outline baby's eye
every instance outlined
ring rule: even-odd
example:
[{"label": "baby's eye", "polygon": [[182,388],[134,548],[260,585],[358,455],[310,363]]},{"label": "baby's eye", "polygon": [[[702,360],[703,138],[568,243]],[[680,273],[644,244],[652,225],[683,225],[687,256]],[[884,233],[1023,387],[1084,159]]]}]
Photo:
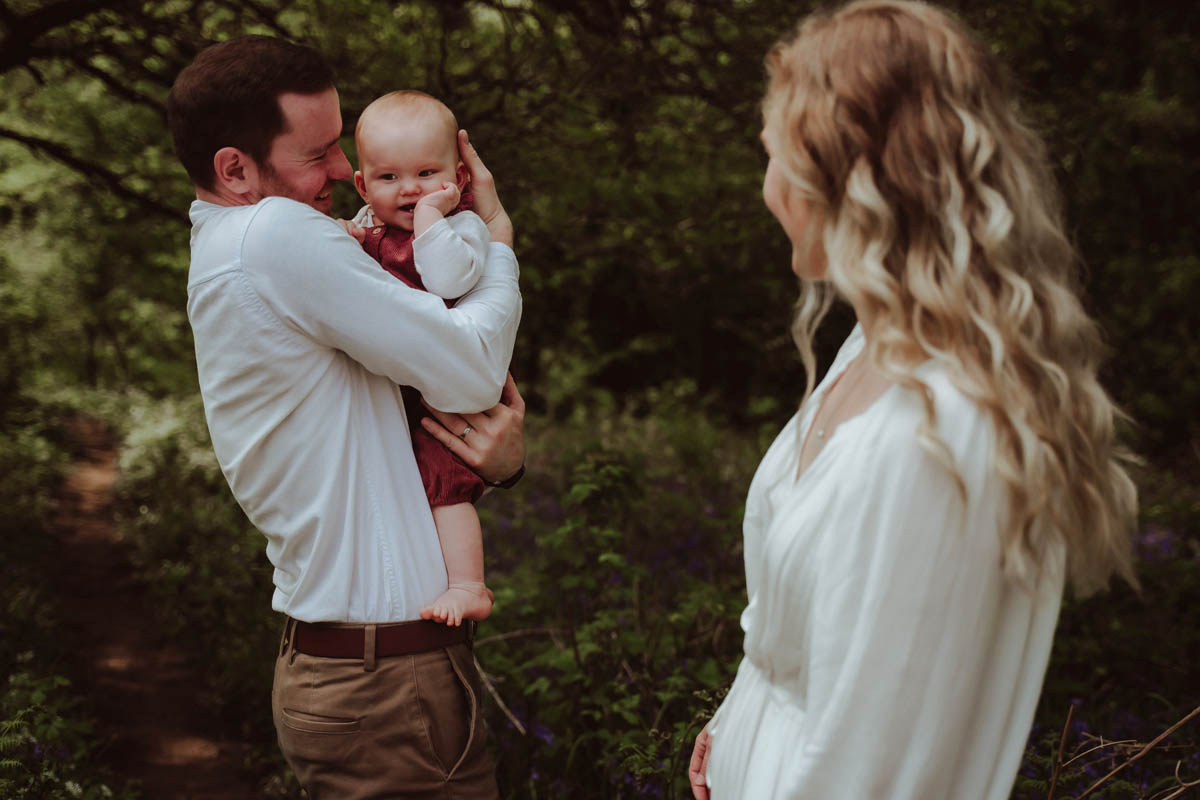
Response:
[{"label": "baby's eye", "polygon": [[419,177],[430,177],[437,174],[438,170],[432,169],[424,169],[419,172]]},{"label": "baby's eye", "polygon": [[394,180],[396,178],[395,174],[391,173],[383,173],[378,176],[378,179],[386,181]]}]

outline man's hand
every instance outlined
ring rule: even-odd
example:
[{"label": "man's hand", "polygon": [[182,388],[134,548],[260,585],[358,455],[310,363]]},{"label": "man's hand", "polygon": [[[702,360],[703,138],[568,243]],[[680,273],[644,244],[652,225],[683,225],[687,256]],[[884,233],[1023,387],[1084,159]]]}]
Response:
[{"label": "man's hand", "polygon": [[499,404],[478,414],[459,414],[443,412],[426,406],[437,421],[429,417],[422,418],[423,427],[489,483],[501,482],[513,476],[524,465],[525,450],[522,432],[526,406],[510,373],[504,385]]},{"label": "man's hand", "polygon": [[504,243],[511,247],[513,243],[513,229],[511,221],[499,200],[492,175],[486,167],[470,142],[466,131],[462,130],[458,131],[460,156],[470,175],[474,201],[474,210],[483,220],[488,228],[492,241]]},{"label": "man's hand", "polygon": [[336,221],[341,224],[348,234],[350,234],[360,245],[364,242],[366,234],[366,229],[356,224],[353,220],[337,219]]},{"label": "man's hand", "polygon": [[709,794],[706,779],[708,760],[711,747],[711,737],[706,724],[696,738],[688,772],[689,781],[695,800],[708,800]]}]

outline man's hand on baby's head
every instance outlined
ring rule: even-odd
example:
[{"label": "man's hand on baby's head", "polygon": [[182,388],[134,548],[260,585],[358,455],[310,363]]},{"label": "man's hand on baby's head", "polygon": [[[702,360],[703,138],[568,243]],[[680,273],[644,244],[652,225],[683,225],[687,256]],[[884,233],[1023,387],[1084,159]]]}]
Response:
[{"label": "man's hand on baby's head", "polygon": [[341,224],[348,234],[350,234],[360,245],[365,241],[366,229],[356,224],[353,220],[341,219],[337,219],[337,222]]},{"label": "man's hand on baby's head", "polygon": [[494,178],[481,159],[471,143],[465,130],[459,130],[459,144],[460,156],[470,176],[473,195],[473,210],[487,225],[492,241],[513,246],[513,233],[512,224],[500,201],[495,188]]}]

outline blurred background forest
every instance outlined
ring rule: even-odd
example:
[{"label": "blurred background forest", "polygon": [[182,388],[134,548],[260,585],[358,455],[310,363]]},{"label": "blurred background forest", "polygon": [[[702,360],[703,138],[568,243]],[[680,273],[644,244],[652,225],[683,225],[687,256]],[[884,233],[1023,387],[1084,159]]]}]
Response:
[{"label": "blurred background forest", "polygon": [[[300,796],[276,752],[269,708],[270,660],[282,621],[269,610],[270,576],[262,542],[231,498],[208,447],[184,308],[191,188],[171,153],[163,106],[172,78],[204,45],[249,31],[287,37],[318,47],[336,67],[347,135],[365,103],[391,88],[422,88],[448,102],[493,171],[517,230],[525,311],[512,370],[528,403],[529,474],[517,488],[481,502],[496,612],[480,629],[479,658],[505,708],[489,697],[488,712],[503,793],[513,797],[683,797],[689,743],[730,681],[741,651],[737,616],[745,602],[740,545],[740,506],[756,461],[802,395],[804,377],[787,331],[796,291],[786,240],[759,198],[764,158],[758,140],[763,54],[810,6],[781,0],[0,0],[0,674],[0,797],[131,795],[136,789],[105,765],[106,742],[58,629],[63,611],[51,577],[59,553],[54,504],[76,449],[66,423],[81,413],[104,420],[121,444],[115,515],[154,608],[142,621],[198,649],[211,700],[235,735],[252,744],[244,769],[264,796]],[[1068,598],[1015,798],[1079,795],[1200,703],[1200,339],[1195,308],[1200,298],[1200,5],[1162,0],[955,0],[952,5],[1013,70],[1027,114],[1047,139],[1066,199],[1070,228],[1086,266],[1086,300],[1112,345],[1104,382],[1133,419],[1120,435],[1141,456],[1140,595],[1123,586],[1087,600]],[[1200,774],[1200,722],[1192,720],[1088,797],[1172,798]],[[844,312],[827,322],[821,349],[826,364],[850,324]],[[358,199],[348,184],[334,196],[338,215],[350,216]]]}]

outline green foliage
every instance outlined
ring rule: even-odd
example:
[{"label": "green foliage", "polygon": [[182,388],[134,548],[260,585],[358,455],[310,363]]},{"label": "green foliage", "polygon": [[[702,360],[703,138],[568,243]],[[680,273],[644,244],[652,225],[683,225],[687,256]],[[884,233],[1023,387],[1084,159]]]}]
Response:
[{"label": "green foliage", "polygon": [[[5,397],[0,412],[0,482],[0,564],[0,681],[0,798],[102,798],[129,797],[110,788],[118,785],[100,764],[100,740],[80,697],[72,690],[70,680],[57,672],[63,649],[54,597],[45,589],[55,552],[51,519],[55,509],[54,496],[60,485],[69,454],[63,445],[60,428],[63,411],[18,395]],[[13,367],[13,352],[0,353],[0,365]],[[14,317],[0,314],[0,332]]]},{"label": "green foliage", "polygon": [[732,676],[740,649],[740,632],[734,621],[745,600],[741,563],[740,506],[761,448],[725,433],[681,401],[659,397],[649,417],[594,413],[541,430],[544,420],[532,420],[530,471],[519,489],[483,501],[489,580],[498,600],[494,617],[481,626],[477,654],[513,718],[494,708],[491,720],[504,794],[553,798],[586,790],[588,797],[677,797],[685,791],[684,768],[691,743]]},{"label": "green foliage", "polygon": [[31,645],[54,638],[46,633],[54,628],[53,603],[43,588],[47,562],[53,558],[52,517],[56,510],[55,496],[60,486],[70,456],[63,445],[59,429],[61,411],[41,405],[26,397],[5,397],[6,406],[0,413],[0,486],[0,547],[0,611],[0,674],[7,676],[23,661],[29,661]]},{"label": "green foliage", "polygon": [[70,681],[62,676],[40,674],[23,670],[10,675],[0,695],[0,796],[7,798],[80,798],[84,800],[98,800],[102,798],[133,798],[132,794],[115,792],[110,786],[110,779],[95,771],[97,743],[93,724],[80,714],[78,699],[69,692]]},{"label": "green foliage", "polygon": [[155,599],[157,621],[167,635],[186,635],[208,659],[204,669],[213,695],[239,725],[243,737],[274,750],[274,736],[269,705],[272,662],[269,656],[278,643],[282,620],[270,611],[272,574],[265,556],[263,537],[248,522],[229,491],[211,449],[198,395],[179,402],[157,402],[144,398],[134,402],[126,418],[127,436],[120,460],[116,504],[117,519],[132,548],[134,562]]}]

